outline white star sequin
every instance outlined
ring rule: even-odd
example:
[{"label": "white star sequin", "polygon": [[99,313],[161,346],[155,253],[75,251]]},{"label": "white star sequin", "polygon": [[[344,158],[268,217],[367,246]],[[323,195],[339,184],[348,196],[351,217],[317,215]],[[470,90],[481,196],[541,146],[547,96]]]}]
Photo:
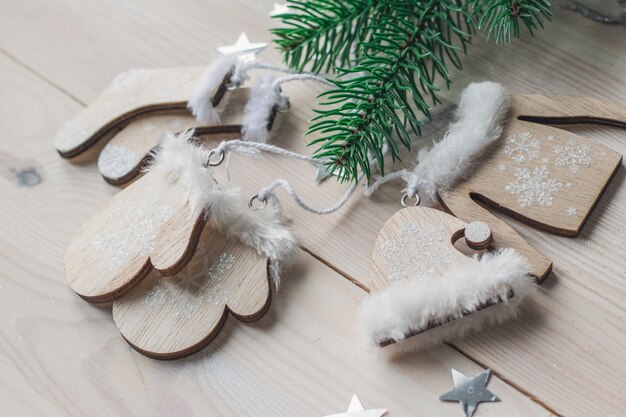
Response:
[{"label": "white star sequin", "polygon": [[290,13],[290,11],[289,7],[282,3],[274,3],[273,8],[269,13],[269,16],[275,16],[283,14]]},{"label": "white star sequin", "polygon": [[352,398],[349,406],[347,412],[343,413],[328,415],[324,417],[380,417],[384,415],[387,411],[386,409],[373,409],[365,410],[361,403],[356,394],[354,394]]},{"label": "white star sequin", "polygon": [[588,144],[578,144],[575,139],[570,138],[565,145],[554,146],[554,151],[557,155],[555,161],[555,165],[561,167],[567,167],[573,173],[579,172],[581,166],[590,166],[593,161],[589,154],[592,146]]},{"label": "white star sequin", "polygon": [[566,211],[566,212],[569,216],[573,216],[577,215],[577,209],[573,207],[569,207]]},{"label": "white star sequin", "polygon": [[267,47],[267,43],[251,43],[248,38],[245,32],[242,32],[239,37],[235,44],[231,45],[218,47],[217,50],[222,54],[226,55],[234,53],[240,53],[239,59],[242,61],[249,61],[254,60],[256,54],[262,51]]},{"label": "white star sequin", "polygon": [[505,155],[509,156],[515,163],[523,163],[528,160],[538,159],[539,155],[539,151],[542,143],[529,132],[523,132],[517,135],[512,135],[507,138],[507,145],[504,150]]},{"label": "white star sequin", "polygon": [[505,188],[508,193],[518,196],[518,202],[521,207],[529,207],[535,205],[552,206],[553,202],[553,198],[552,193],[559,191],[564,185],[555,179],[550,178],[550,172],[546,166],[536,167],[532,172],[526,168],[516,168],[515,175],[517,181],[511,181]]}]

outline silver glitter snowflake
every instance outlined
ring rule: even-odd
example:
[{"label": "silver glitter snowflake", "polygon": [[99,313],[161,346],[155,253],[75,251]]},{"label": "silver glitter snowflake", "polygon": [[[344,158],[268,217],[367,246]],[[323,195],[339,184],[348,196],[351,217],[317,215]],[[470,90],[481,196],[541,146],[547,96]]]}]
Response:
[{"label": "silver glitter snowflake", "polygon": [[570,138],[565,145],[554,146],[554,151],[557,155],[555,161],[555,165],[561,167],[567,167],[573,173],[579,172],[581,166],[590,166],[593,162],[592,158],[589,155],[592,146],[588,144],[578,144],[575,139]]},{"label": "silver glitter snowflake", "polygon": [[400,234],[397,238],[388,240],[382,243],[380,247],[381,252],[388,262],[388,279],[396,280],[422,278],[433,275],[436,268],[447,264],[452,260],[453,254],[447,244],[449,240],[449,235],[443,227],[439,227],[420,231],[414,223],[405,223],[400,230]]},{"label": "silver glitter snowflake", "polygon": [[521,207],[529,207],[534,205],[551,206],[553,203],[553,197],[552,193],[559,191],[564,185],[555,179],[550,178],[550,170],[544,165],[540,167],[537,167],[532,171],[526,168],[516,168],[515,175],[517,181],[511,181],[505,188],[508,193],[518,196],[518,202]]},{"label": "silver glitter snowflake", "polygon": [[505,155],[509,156],[515,163],[522,163],[528,160],[532,160],[538,158],[540,153],[541,144],[540,140],[535,137],[529,132],[523,132],[517,135],[512,135],[507,138],[507,144],[504,150]]}]

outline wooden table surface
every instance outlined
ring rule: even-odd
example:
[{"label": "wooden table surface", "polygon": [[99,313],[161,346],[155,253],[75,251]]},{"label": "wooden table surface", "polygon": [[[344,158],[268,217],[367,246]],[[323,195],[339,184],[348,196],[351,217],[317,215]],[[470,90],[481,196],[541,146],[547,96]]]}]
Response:
[{"label": "wooden table surface", "polygon": [[[463,416],[460,405],[440,402],[437,397],[452,387],[451,367],[472,375],[485,366],[494,369],[489,387],[503,402],[480,406],[475,416],[626,416],[626,240],[626,187],[624,169],[620,169],[578,238],[553,236],[507,219],[525,238],[554,261],[554,271],[540,292],[523,307],[519,321],[475,335],[464,341],[390,361],[366,346],[354,320],[357,306],[365,298],[370,254],[377,232],[388,217],[399,208],[399,187],[389,187],[370,200],[358,194],[342,211],[325,217],[308,215],[287,202],[284,206],[303,245],[298,263],[288,272],[267,316],[254,325],[230,321],[212,345],[187,359],[165,362],[146,358],[132,350],[121,337],[111,319],[110,306],[90,306],[67,287],[63,274],[63,254],[77,228],[118,189],[103,182],[92,159],[75,164],[60,158],[52,147],[52,136],[65,121],[89,104],[118,72],[135,67],[161,67],[206,64],[216,55],[215,47],[232,43],[244,29],[253,41],[269,41],[271,0],[191,1],[0,0],[0,416],[321,416],[345,411],[354,392],[368,408],[389,408],[389,416]],[[451,104],[470,81],[487,79],[501,82],[514,93],[533,92],[589,96],[626,104],[626,27],[600,24],[562,9],[563,2],[554,2],[555,20],[533,38],[527,36],[507,48],[477,38],[464,62],[466,70],[453,72],[454,85],[444,95]],[[314,168],[268,156],[250,165],[237,156],[231,163],[232,182],[251,193],[278,177],[290,179],[313,205],[328,206],[342,193],[344,187],[331,182],[314,186]],[[294,104],[275,142],[298,151],[309,152],[303,135],[319,88],[307,83],[285,87]],[[626,154],[626,132],[615,129],[592,127],[575,129]],[[440,138],[450,113],[445,104],[426,133]],[[260,58],[267,62],[280,63],[279,53],[270,47]]]}]

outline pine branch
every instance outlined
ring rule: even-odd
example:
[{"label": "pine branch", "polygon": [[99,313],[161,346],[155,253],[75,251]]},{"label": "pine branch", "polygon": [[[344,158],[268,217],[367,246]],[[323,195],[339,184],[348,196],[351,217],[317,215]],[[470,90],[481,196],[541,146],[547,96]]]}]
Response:
[{"label": "pine branch", "polygon": [[[364,55],[354,68],[340,70],[344,75],[357,74],[354,78],[343,79],[339,78],[333,81],[336,87],[320,95],[327,100],[322,105],[331,109],[315,110],[319,115],[313,120],[308,133],[319,132],[323,135],[310,144],[321,144],[315,155],[328,160],[328,169],[344,180],[357,179],[359,168],[369,179],[372,171],[368,155],[373,156],[380,170],[384,172],[384,158],[381,150],[384,143],[388,144],[393,160],[400,159],[399,145],[410,148],[411,140],[408,128],[419,134],[420,123],[412,106],[418,111],[428,116],[430,108],[426,101],[426,94],[437,103],[435,81],[438,76],[448,83],[447,61],[460,67],[460,61],[454,44],[454,38],[460,39],[462,46],[469,40],[469,17],[464,11],[459,1],[453,0],[407,1],[397,0],[392,4],[380,5],[386,9],[384,13],[375,9],[372,24],[376,24],[370,41],[363,43]],[[400,144],[391,137],[395,131]]]},{"label": "pine branch", "polygon": [[276,43],[283,52],[285,60],[290,67],[301,70],[308,66],[313,72],[326,71],[336,65],[339,77],[332,81],[335,87],[319,96],[324,99],[307,133],[319,132],[322,136],[310,143],[319,146],[315,155],[326,160],[327,170],[338,175],[341,180],[357,180],[360,170],[370,179],[372,171],[369,160],[372,156],[380,171],[384,173],[383,145],[388,145],[394,161],[400,158],[400,147],[411,147],[411,130],[419,136],[420,122],[416,114],[430,115],[427,100],[438,103],[436,82],[441,79],[447,87],[450,82],[448,72],[449,64],[461,69],[460,51],[466,52],[474,26],[483,27],[501,43],[509,42],[512,36],[519,37],[522,25],[531,32],[551,18],[550,0],[288,0],[287,5],[293,12],[276,16],[285,26],[274,31]]},{"label": "pine branch", "polygon": [[349,64],[351,55],[359,56],[363,28],[367,27],[371,13],[376,4],[376,0],[316,0],[312,1],[292,0],[288,2],[288,8],[294,12],[274,16],[282,21],[284,27],[273,29],[272,33],[276,36],[275,42],[283,52],[286,64],[295,69],[301,70],[312,61],[311,71],[315,72],[328,71],[334,65],[344,66]]},{"label": "pine branch", "polygon": [[497,43],[509,43],[512,37],[519,38],[520,34],[520,23],[527,28],[530,34],[539,27],[543,28],[543,21],[546,20],[550,21],[552,16],[550,9],[550,0],[469,0],[468,5],[473,9],[474,15],[478,21],[478,27],[486,29],[489,36],[494,35]]}]

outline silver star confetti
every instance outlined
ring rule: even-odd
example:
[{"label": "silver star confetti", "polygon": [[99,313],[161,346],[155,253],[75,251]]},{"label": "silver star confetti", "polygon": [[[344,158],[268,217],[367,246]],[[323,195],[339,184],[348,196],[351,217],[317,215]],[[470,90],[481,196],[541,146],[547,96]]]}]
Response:
[{"label": "silver star confetti", "polygon": [[439,397],[441,401],[455,401],[461,403],[465,413],[466,417],[471,417],[476,410],[479,403],[486,402],[498,402],[501,400],[486,388],[490,375],[491,369],[485,369],[473,377],[468,377],[453,368],[452,373],[455,388]]},{"label": "silver star confetti", "polygon": [[386,409],[373,409],[365,410],[361,403],[356,394],[354,394],[352,398],[349,406],[347,412],[338,414],[328,415],[324,417],[380,417],[384,415],[387,411]]},{"label": "silver star confetti", "polygon": [[263,50],[267,47],[267,43],[262,42],[260,43],[251,43],[248,38],[246,33],[242,32],[239,37],[235,44],[231,45],[223,46],[217,48],[218,52],[225,55],[235,53],[241,54],[239,59],[245,62],[249,61],[254,60],[256,54],[257,54]]}]

